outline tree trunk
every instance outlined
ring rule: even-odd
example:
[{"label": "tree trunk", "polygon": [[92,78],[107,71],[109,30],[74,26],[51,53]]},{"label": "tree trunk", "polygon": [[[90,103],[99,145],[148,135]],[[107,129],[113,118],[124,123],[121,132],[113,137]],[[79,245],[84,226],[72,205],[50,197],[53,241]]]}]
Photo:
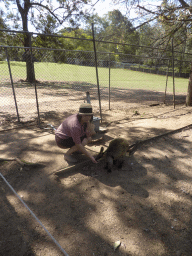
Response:
[{"label": "tree trunk", "polygon": [[34,66],[34,62],[32,60],[31,62],[31,57],[30,55],[30,60],[28,61],[26,61],[27,77],[27,81],[31,83],[33,83],[35,80]]},{"label": "tree trunk", "polygon": [[186,98],[186,106],[192,106],[192,63],[191,65],[191,69],[189,77],[188,90]]},{"label": "tree trunk", "polygon": [[35,81],[34,64],[33,58],[31,50],[31,36],[29,32],[28,31],[28,14],[29,10],[31,7],[31,0],[24,0],[23,7],[21,6],[20,1],[21,0],[16,0],[16,3],[19,11],[21,15],[22,21],[23,31],[27,33],[24,34],[24,47],[26,47],[28,48],[25,48],[24,59],[24,61],[26,61],[27,78],[26,80],[31,83]]},{"label": "tree trunk", "polygon": [[[35,80],[34,63],[32,53],[30,48],[26,48],[28,49],[25,49],[25,58],[26,64],[27,78],[26,80],[31,83],[33,83]],[[26,33],[25,36],[24,46],[26,47],[30,47],[31,45],[31,40],[30,36],[31,37],[29,33]]]}]

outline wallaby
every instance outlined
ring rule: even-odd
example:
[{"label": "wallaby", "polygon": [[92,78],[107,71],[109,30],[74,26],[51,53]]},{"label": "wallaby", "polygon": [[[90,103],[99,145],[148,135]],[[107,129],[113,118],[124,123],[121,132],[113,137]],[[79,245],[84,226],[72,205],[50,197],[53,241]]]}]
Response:
[{"label": "wallaby", "polygon": [[120,138],[116,138],[111,141],[105,152],[103,147],[102,146],[100,152],[96,158],[96,160],[97,160],[103,157],[104,155],[106,163],[105,168],[109,172],[111,172],[112,166],[117,164],[118,168],[122,168],[123,163],[124,161],[124,157],[129,150],[129,145],[126,139]]}]

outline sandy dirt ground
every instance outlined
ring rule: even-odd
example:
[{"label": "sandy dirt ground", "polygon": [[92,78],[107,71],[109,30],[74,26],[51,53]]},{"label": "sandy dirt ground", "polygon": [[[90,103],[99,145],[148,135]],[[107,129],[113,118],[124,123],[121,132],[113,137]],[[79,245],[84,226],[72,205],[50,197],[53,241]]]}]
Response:
[{"label": "sandy dirt ground", "polygon": [[[192,108],[181,104],[174,109],[172,105],[150,105],[148,101],[148,105],[128,110],[114,108],[110,111],[104,111],[105,121],[99,127],[108,127],[102,141],[92,143],[87,148],[94,156],[99,151],[101,146],[107,147],[112,139],[118,137],[126,138],[131,145],[136,142],[145,140],[154,137],[158,137],[147,141],[137,148],[136,152],[132,156],[127,155],[122,169],[113,168],[112,173],[107,173],[104,167],[104,159],[97,164],[89,163],[70,169],[64,169],[69,166],[62,156],[65,151],[56,146],[53,133],[35,126],[31,126],[15,129],[0,132],[0,157],[10,159],[16,157],[25,162],[25,167],[14,161],[0,161],[0,208],[0,256],[37,256],[64,255],[63,249],[69,256],[111,256],[115,255],[128,256],[192,256],[192,160],[191,156],[192,144]],[[36,219],[22,203],[7,184],[2,175],[36,217]],[[83,155],[76,155],[80,162],[87,160]],[[120,240],[120,246],[115,249],[113,244]],[[61,171],[60,176],[56,175],[56,171]],[[49,232],[50,236],[45,232],[44,227]],[[49,119],[57,126],[54,119]],[[180,129],[173,133],[169,132]]]}]

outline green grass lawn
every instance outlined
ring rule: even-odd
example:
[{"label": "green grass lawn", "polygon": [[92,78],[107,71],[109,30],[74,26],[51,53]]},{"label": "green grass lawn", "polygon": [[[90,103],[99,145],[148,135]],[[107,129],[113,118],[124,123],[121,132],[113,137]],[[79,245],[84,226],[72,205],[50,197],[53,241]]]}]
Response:
[{"label": "green grass lawn", "polygon": [[[70,82],[81,82],[88,83],[96,85],[96,71],[94,67],[81,66],[75,65],[66,64],[48,63],[43,63],[39,62],[35,64],[35,76],[37,80],[41,81]],[[152,74],[135,71],[124,69],[116,69],[112,68],[110,71],[110,85],[111,87],[127,89],[139,89],[161,91],[165,91],[166,80],[166,76]],[[11,68],[13,80],[26,79],[26,64],[23,62],[11,62]],[[100,87],[109,87],[109,68],[98,68],[99,81]],[[180,78],[175,78],[175,88],[176,93],[182,93],[186,94],[188,85],[188,79]],[[2,83],[5,79],[8,81],[10,80],[7,62],[0,62],[0,75]],[[168,81],[168,87],[167,92],[173,93],[173,78],[169,76]]]}]

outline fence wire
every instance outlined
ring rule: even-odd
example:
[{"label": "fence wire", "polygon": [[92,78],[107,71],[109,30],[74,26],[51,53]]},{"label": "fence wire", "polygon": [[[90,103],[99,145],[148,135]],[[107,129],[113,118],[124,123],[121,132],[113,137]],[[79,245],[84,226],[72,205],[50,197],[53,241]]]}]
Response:
[{"label": "fence wire", "polygon": [[[66,116],[77,112],[80,104],[86,100],[87,91],[89,92],[95,115],[99,117],[101,113],[99,106],[98,85],[99,88],[102,112],[110,109],[126,111],[124,110],[136,107],[139,104],[147,104],[150,102],[163,102],[165,93],[173,93],[173,82],[171,77],[173,74],[171,58],[160,58],[156,55],[142,54],[138,56],[129,54],[97,52],[98,82],[96,77],[95,60],[95,56],[94,51],[78,51],[63,49],[55,49],[31,47],[31,48],[11,46],[0,46],[0,105],[1,125],[7,122],[10,128],[15,121],[18,121],[18,114],[20,122],[32,121],[37,120],[38,113],[40,116],[40,121],[60,120]],[[174,74],[182,80],[176,80],[183,85],[182,92],[187,90],[187,83],[183,79],[188,78],[189,72],[183,73],[183,67],[187,68],[190,66],[189,61],[183,61],[175,59],[177,69]],[[25,79],[33,75],[35,79],[32,83]],[[104,115],[104,121],[107,116],[108,115]],[[10,62],[10,71],[8,64]],[[181,88],[180,83],[178,88]],[[181,94],[181,91],[176,92]],[[18,108],[18,113],[15,109]]]}]

